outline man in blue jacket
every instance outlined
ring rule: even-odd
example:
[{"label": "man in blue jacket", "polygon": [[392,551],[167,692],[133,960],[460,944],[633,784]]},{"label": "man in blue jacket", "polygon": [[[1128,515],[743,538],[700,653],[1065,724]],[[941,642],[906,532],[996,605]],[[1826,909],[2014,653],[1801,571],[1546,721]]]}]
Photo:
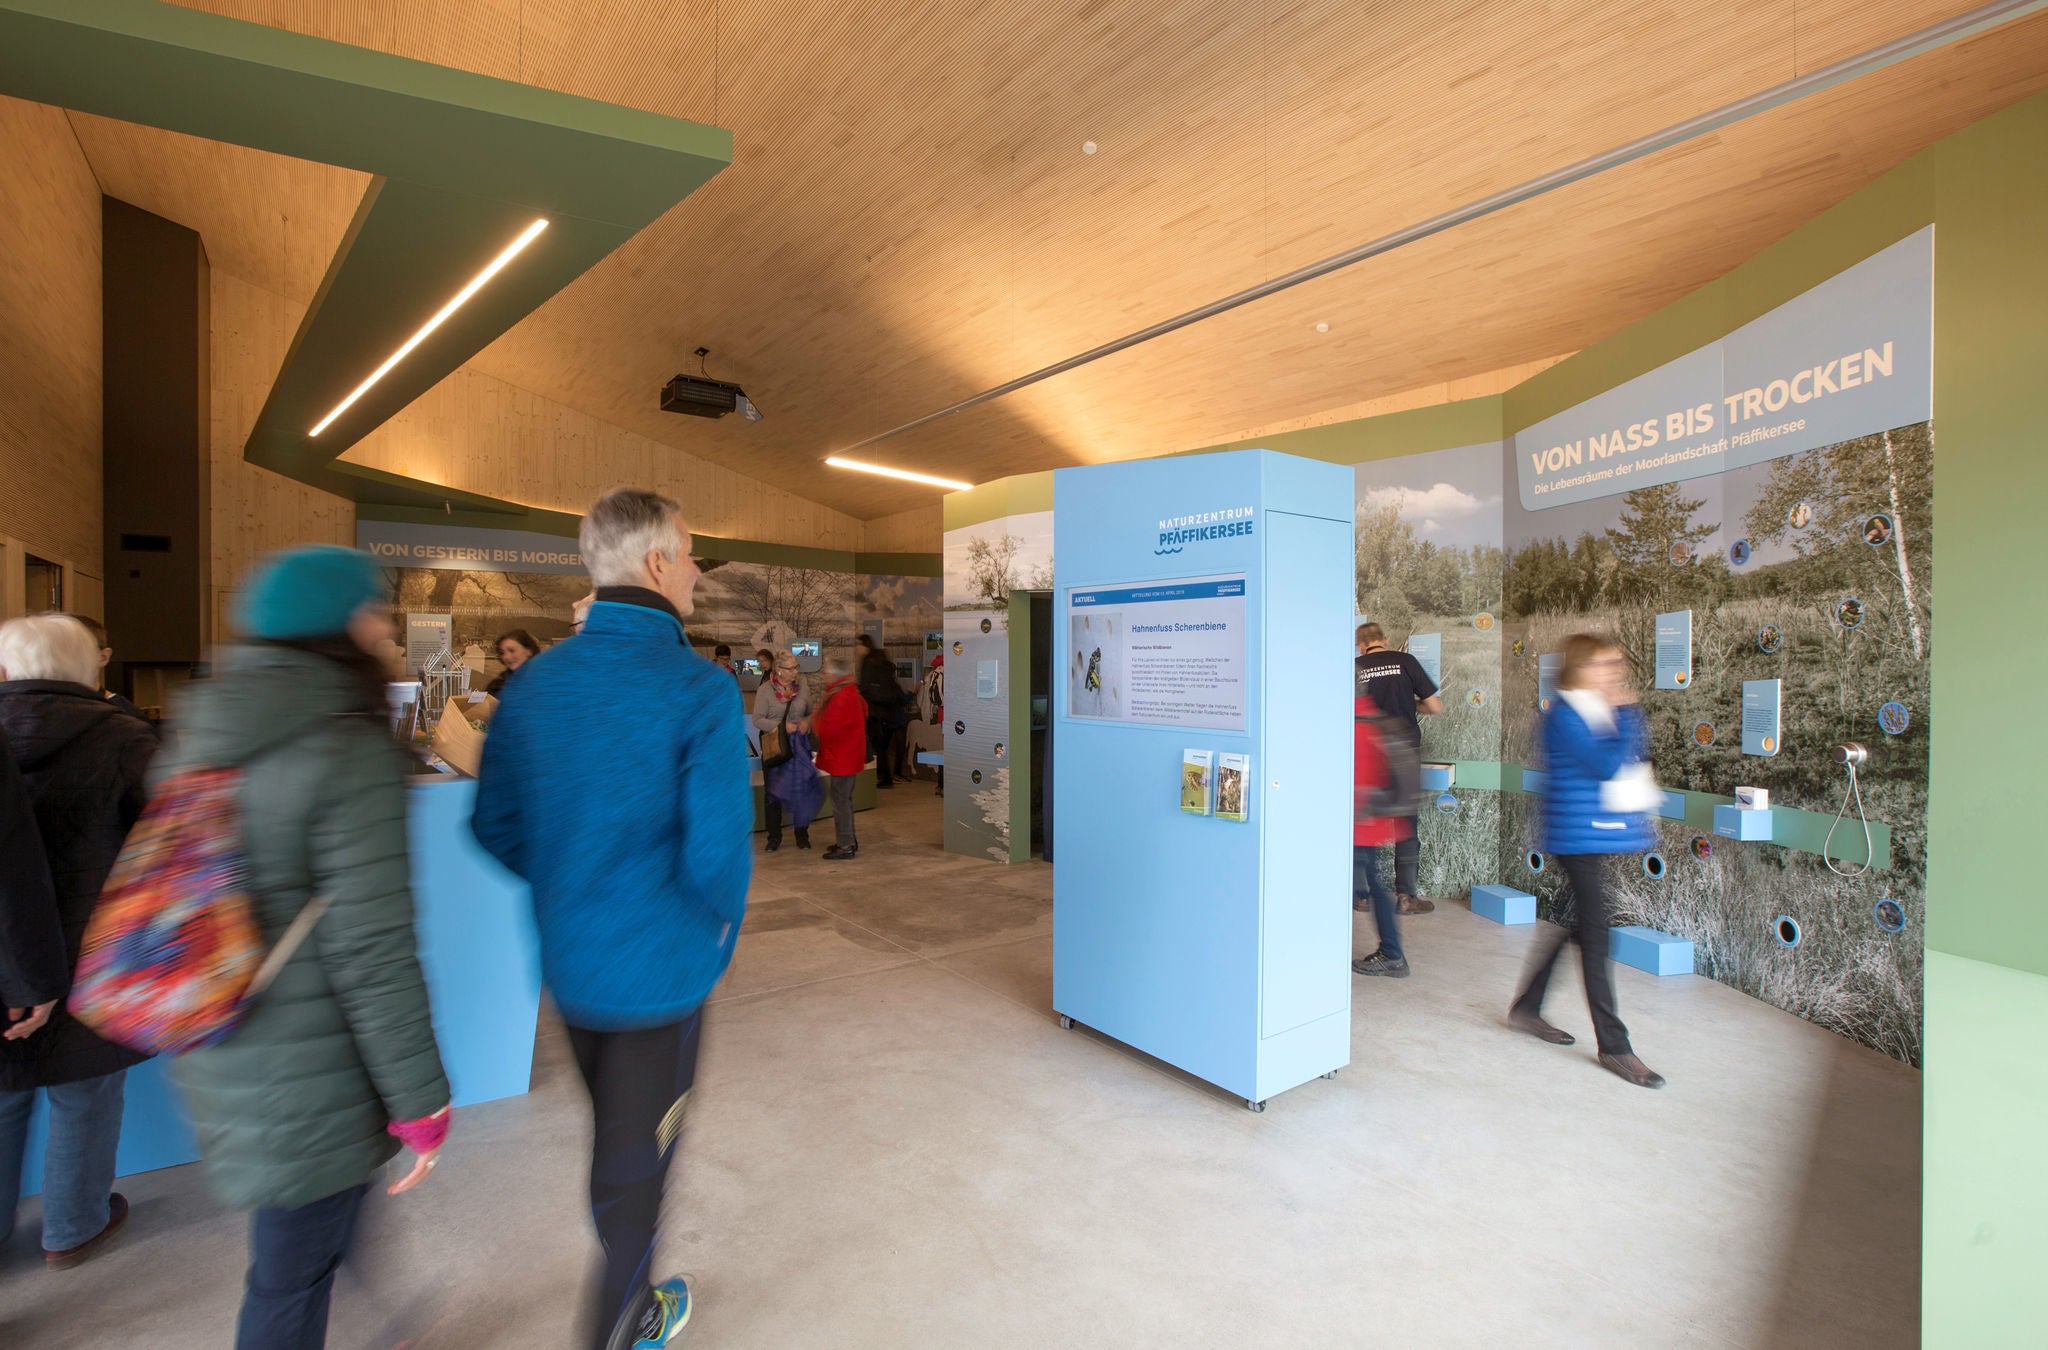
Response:
[{"label": "man in blue jacket", "polygon": [[581,549],[596,590],[581,632],[529,661],[519,676],[521,696],[498,709],[485,742],[473,827],[479,842],[531,886],[545,982],[560,1012],[596,1118],[589,1192],[606,1264],[590,1311],[593,1350],[662,1346],[690,1316],[690,1289],[679,1277],[650,1288],[650,1268],[666,1175],[694,1078],[705,999],[729,963],[743,917],[751,866],[752,803],[742,711],[727,673],[693,652],[683,632],[698,575],[678,502],[650,491],[622,487],[596,500],[580,529]]}]

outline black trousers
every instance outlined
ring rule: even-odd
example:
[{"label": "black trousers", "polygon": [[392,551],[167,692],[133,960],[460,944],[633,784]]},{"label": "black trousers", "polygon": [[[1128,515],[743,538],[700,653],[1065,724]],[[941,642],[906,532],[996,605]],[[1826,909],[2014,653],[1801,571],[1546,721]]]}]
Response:
[{"label": "black trousers", "polygon": [[361,1184],[293,1209],[257,1209],[252,1216],[250,1230],[250,1262],[237,1327],[236,1350],[318,1350],[325,1345],[331,1293],[336,1273],[349,1249],[358,1214],[369,1186]]},{"label": "black trousers", "polygon": [[603,1033],[569,1026],[567,1033],[575,1060],[591,1097],[595,1122],[589,1189],[593,1221],[604,1252],[602,1275],[589,1307],[590,1345],[603,1350],[623,1309],[648,1285],[667,1172],[675,1151],[696,1069],[703,1018],[702,1009],[681,1023],[641,1030]]},{"label": "black trousers", "polygon": [[893,773],[890,760],[892,729],[887,719],[870,717],[866,721],[867,747],[876,764],[876,787],[893,786]]},{"label": "black trousers", "polygon": [[1558,855],[1555,860],[1563,866],[1570,884],[1572,927],[1544,926],[1531,953],[1523,987],[1512,1008],[1517,1012],[1539,1017],[1552,972],[1568,936],[1580,946],[1584,982],[1600,1054],[1627,1054],[1632,1052],[1627,1029],[1619,1017],[1609,961],[1610,930],[1604,873],[1610,855]]}]

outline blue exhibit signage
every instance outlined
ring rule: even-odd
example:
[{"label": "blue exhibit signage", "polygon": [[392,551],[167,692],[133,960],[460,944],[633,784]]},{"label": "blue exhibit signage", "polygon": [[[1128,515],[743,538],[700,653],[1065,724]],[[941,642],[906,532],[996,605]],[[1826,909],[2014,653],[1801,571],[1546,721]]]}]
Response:
[{"label": "blue exhibit signage", "polygon": [[1692,683],[1691,665],[1692,645],[1692,615],[1690,609],[1656,615],[1655,635],[1655,688],[1662,690],[1684,690]]},{"label": "blue exhibit signage", "polygon": [[1407,646],[1407,652],[1420,663],[1434,685],[1441,685],[1442,651],[1442,634],[1411,634]]},{"label": "blue exhibit signage", "polygon": [[1881,428],[1923,422],[1931,416],[1933,246],[1930,226],[1874,254],[1729,335],[1514,434],[1510,441],[1523,509],[1534,511],[1660,484],[1698,478],[1839,442]]},{"label": "blue exhibit signage", "polygon": [[1075,590],[1070,594],[1069,603],[1073,608],[1155,602],[1241,597],[1245,594],[1244,578],[1230,578],[1220,580],[1166,583],[1110,589]]},{"label": "blue exhibit signage", "polygon": [[1767,757],[1777,755],[1781,745],[1780,709],[1781,681],[1777,679],[1743,681],[1742,750],[1744,754]]},{"label": "blue exhibit signage", "polygon": [[356,529],[356,545],[388,567],[487,572],[582,575],[586,571],[577,540],[549,534],[451,525],[420,525],[358,518]]}]

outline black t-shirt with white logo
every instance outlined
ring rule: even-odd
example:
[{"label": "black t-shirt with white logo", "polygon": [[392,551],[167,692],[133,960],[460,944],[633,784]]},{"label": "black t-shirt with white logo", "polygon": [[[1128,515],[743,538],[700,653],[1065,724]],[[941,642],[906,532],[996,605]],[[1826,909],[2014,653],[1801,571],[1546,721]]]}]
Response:
[{"label": "black t-shirt with white logo", "polygon": [[1370,699],[1383,714],[1404,718],[1419,731],[1418,704],[1439,692],[1420,662],[1409,653],[1389,650],[1380,650],[1356,657],[1356,694]]}]

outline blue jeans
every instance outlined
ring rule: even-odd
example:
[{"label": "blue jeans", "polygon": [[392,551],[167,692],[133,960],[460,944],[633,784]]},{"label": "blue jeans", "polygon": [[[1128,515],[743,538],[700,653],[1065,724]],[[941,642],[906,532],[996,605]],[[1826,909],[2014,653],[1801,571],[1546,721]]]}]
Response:
[{"label": "blue jeans", "polygon": [[1365,894],[1370,896],[1375,925],[1379,936],[1379,950],[1391,960],[1404,959],[1399,935],[1395,894],[1385,881],[1380,864],[1381,846],[1354,845],[1354,896]]},{"label": "blue jeans", "polygon": [[319,1350],[325,1343],[333,1279],[349,1247],[359,1210],[368,1189],[367,1182],[293,1209],[259,1209],[252,1215],[250,1238],[251,1261],[237,1327],[236,1350]]},{"label": "blue jeans", "polygon": [[[102,1232],[111,1218],[110,1205],[124,1102],[125,1070],[43,1089],[51,1106],[44,1168],[42,1245],[46,1251],[64,1251],[82,1245]],[[29,1120],[37,1090],[0,1091],[0,1242],[13,1231]]]}]

